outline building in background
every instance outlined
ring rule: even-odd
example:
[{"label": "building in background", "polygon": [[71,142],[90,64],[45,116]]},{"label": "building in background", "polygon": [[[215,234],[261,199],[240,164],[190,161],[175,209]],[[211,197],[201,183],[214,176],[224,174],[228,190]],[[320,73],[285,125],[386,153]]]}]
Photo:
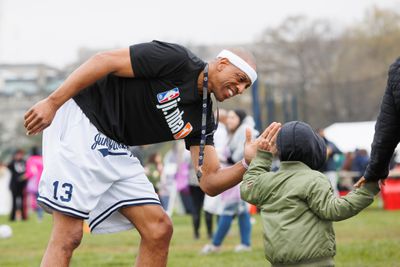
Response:
[{"label": "building in background", "polygon": [[3,152],[11,150],[16,147],[29,146],[34,142],[40,142],[40,140],[30,139],[26,138],[22,124],[24,114],[31,105],[48,94],[59,86],[65,77],[64,72],[54,67],[44,64],[0,64],[0,160],[3,160]]}]

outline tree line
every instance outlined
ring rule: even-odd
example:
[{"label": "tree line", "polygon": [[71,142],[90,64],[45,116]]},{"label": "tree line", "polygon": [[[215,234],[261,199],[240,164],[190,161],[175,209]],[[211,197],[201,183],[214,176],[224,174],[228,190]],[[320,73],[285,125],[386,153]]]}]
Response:
[{"label": "tree line", "polygon": [[[303,16],[289,17],[276,27],[266,29],[251,47],[257,59],[259,78],[260,98],[263,115],[262,119],[265,123],[271,119],[283,121],[288,118],[293,118],[305,121],[316,127],[324,127],[336,122],[360,121],[375,120],[378,113],[380,103],[385,89],[388,69],[390,65],[400,54],[400,14],[392,10],[373,8],[366,12],[362,21],[338,30],[334,22],[326,20],[312,20]],[[274,113],[268,108],[267,101],[273,101],[275,105]],[[286,107],[288,101],[296,101],[293,105]],[[297,116],[284,116],[288,111]]]}]

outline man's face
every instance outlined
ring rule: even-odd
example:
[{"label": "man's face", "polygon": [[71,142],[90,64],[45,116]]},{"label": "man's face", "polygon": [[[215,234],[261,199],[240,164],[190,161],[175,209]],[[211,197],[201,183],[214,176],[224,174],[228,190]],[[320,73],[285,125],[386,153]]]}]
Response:
[{"label": "man's face", "polygon": [[223,58],[218,60],[217,66],[217,70],[214,77],[213,82],[213,86],[212,91],[214,94],[216,99],[221,102],[238,94],[242,94],[246,88],[248,88],[251,84],[249,77],[242,71],[238,68],[232,64],[227,60],[227,59]]}]

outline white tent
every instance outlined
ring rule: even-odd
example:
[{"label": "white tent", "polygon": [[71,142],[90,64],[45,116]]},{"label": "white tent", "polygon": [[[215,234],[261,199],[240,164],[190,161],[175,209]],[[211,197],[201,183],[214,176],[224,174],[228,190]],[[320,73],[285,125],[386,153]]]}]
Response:
[{"label": "white tent", "polygon": [[324,129],[325,135],[327,139],[331,141],[343,152],[351,152],[357,149],[366,149],[370,153],[374,134],[375,132],[375,121],[366,121],[362,122],[353,122],[335,123],[331,125]]}]

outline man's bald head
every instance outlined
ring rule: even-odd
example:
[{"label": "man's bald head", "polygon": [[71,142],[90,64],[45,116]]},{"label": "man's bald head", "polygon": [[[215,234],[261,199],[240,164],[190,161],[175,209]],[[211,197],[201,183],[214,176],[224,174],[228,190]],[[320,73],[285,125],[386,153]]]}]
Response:
[{"label": "man's bald head", "polygon": [[256,71],[256,60],[254,56],[251,52],[246,49],[242,47],[232,47],[234,48],[229,48],[227,49],[241,58],[247,63]]}]

